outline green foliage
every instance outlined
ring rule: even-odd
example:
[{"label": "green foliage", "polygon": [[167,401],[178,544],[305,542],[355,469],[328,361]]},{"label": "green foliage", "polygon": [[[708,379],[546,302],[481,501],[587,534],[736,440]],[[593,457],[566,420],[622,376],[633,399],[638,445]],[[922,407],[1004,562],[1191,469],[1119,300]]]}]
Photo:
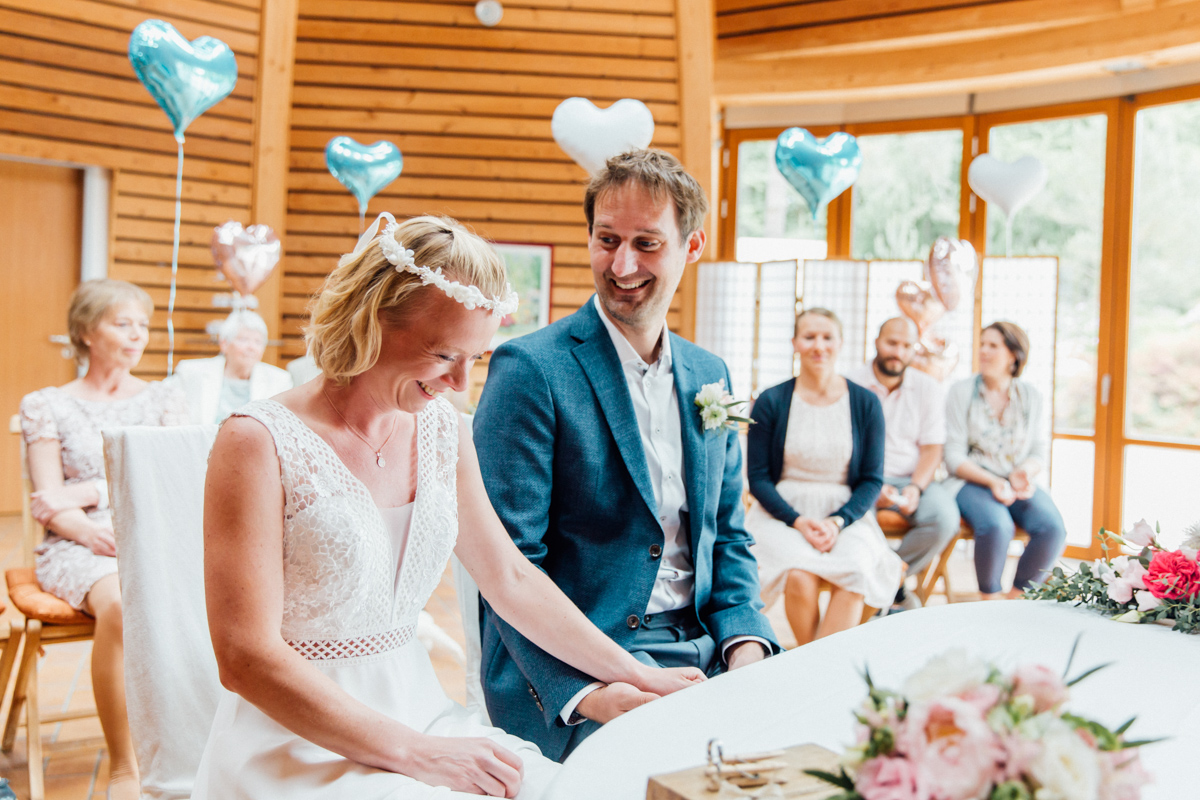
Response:
[{"label": "green foliage", "polygon": [[1032,796],[1027,788],[1023,783],[1016,781],[1008,781],[996,786],[989,797],[989,800],[1032,800]]}]

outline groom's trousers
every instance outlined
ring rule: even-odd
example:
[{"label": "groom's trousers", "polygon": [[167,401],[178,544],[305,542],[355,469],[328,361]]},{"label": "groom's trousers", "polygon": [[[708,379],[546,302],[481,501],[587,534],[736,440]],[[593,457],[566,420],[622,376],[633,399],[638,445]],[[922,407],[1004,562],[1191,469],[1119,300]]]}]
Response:
[{"label": "groom's trousers", "polygon": [[[716,644],[695,619],[695,611],[690,606],[677,610],[644,616],[630,649],[631,655],[647,665],[667,668],[696,667],[710,677],[721,671],[722,663],[717,653]],[[562,761],[590,735],[602,725],[589,719],[573,727],[571,736],[562,757]]]}]

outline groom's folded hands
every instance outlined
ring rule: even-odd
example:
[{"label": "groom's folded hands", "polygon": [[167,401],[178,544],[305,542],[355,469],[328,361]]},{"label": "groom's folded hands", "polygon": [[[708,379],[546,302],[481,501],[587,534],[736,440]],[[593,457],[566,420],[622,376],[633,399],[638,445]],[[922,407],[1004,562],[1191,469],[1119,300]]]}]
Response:
[{"label": "groom's folded hands", "polygon": [[595,689],[581,699],[574,710],[581,716],[603,724],[637,707],[660,697],[702,682],[706,679],[702,671],[695,668],[667,668],[645,667],[637,677],[640,687],[629,683],[615,682]]}]

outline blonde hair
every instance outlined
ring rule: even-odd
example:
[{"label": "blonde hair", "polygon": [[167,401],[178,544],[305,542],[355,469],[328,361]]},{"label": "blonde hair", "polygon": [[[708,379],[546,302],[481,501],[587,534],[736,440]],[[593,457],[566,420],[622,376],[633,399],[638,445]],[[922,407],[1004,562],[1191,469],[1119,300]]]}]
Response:
[{"label": "blonde hair", "polygon": [[[436,287],[425,287],[417,274],[397,271],[381,250],[378,236],[361,253],[344,255],[310,306],[310,323],[306,330],[306,341],[313,360],[326,378],[342,385],[372,367],[378,359],[384,326],[402,325],[428,293],[442,291]],[[447,217],[419,216],[400,223],[393,237],[413,254],[415,264],[435,270],[441,268],[448,279],[476,287],[486,296],[504,296],[507,280],[505,264],[492,245],[457,222]]]},{"label": "blonde hair", "polygon": [[838,316],[832,311],[828,309],[820,307],[814,307],[812,308],[806,308],[797,315],[794,330],[794,337],[798,335],[801,320],[807,315],[814,315],[824,317],[832,321],[837,329],[839,339],[844,338],[842,324]]},{"label": "blonde hair", "polygon": [[73,356],[77,364],[82,365],[87,363],[90,351],[84,339],[95,327],[112,307],[120,303],[132,301],[140,303],[149,318],[154,312],[153,301],[148,293],[140,287],[128,282],[110,279],[93,279],[81,283],[72,294],[68,311],[68,332]]}]

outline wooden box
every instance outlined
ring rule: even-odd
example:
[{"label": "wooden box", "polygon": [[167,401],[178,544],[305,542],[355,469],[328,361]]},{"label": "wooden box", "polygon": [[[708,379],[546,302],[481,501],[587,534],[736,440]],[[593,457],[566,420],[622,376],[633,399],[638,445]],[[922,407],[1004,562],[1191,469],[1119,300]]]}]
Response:
[{"label": "wooden box", "polygon": [[[794,797],[798,800],[822,800],[837,794],[842,790],[803,773],[804,769],[817,769],[835,773],[839,771],[839,755],[825,748],[811,743],[788,748],[772,760],[784,761],[788,766],[780,771],[778,777],[783,781],[781,787],[784,798]],[[704,765],[687,770],[650,777],[645,800],[714,800],[719,793],[709,790]],[[748,795],[754,795],[755,789],[745,790]]]}]

